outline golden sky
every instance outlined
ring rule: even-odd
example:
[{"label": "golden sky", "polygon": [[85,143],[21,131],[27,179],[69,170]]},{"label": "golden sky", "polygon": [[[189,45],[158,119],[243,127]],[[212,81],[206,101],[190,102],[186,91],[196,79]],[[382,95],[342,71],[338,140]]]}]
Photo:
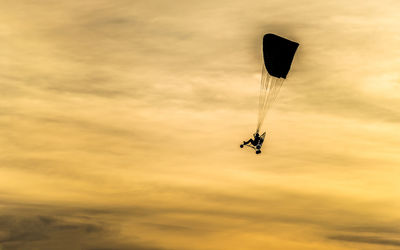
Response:
[{"label": "golden sky", "polygon": [[[0,0],[0,250],[217,250],[270,249],[274,250],[345,249],[400,249],[400,2],[396,0],[338,0],[334,1],[300,0],[253,0],[247,1],[227,0],[112,0],[63,1],[59,0]],[[291,71],[264,125],[268,132],[261,156],[248,149],[240,149],[239,144],[250,137],[256,126],[261,63],[261,40],[264,33],[275,33],[300,43]]]}]

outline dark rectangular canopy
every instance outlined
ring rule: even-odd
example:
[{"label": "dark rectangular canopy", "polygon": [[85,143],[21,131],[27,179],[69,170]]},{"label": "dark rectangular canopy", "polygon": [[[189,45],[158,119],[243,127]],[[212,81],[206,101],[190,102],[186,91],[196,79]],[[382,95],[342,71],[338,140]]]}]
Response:
[{"label": "dark rectangular canopy", "polygon": [[279,78],[286,78],[291,66],[292,61],[299,44],[295,42],[289,40],[273,34],[268,34],[264,35],[263,40],[263,53],[264,63],[268,73],[272,76]]}]

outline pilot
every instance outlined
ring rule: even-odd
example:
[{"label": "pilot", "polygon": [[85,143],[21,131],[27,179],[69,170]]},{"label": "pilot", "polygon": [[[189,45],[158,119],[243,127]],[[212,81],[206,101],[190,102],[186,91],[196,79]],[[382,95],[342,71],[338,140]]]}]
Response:
[{"label": "pilot", "polygon": [[246,145],[250,143],[254,146],[257,146],[259,143],[261,139],[261,138],[258,132],[257,132],[253,135],[254,137],[254,141],[252,138],[247,141],[245,141],[244,140],[243,145]]}]

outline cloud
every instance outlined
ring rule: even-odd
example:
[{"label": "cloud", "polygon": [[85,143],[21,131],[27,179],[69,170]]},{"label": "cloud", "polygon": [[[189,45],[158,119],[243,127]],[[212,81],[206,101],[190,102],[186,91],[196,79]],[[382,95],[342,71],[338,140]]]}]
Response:
[{"label": "cloud", "polygon": [[151,247],[153,246],[138,245],[120,246],[114,246],[110,245],[109,247],[93,247],[95,248],[90,247],[85,250],[166,250],[165,248]]},{"label": "cloud", "polygon": [[205,232],[206,230],[199,229],[194,227],[185,226],[170,224],[149,223],[148,223],[142,223],[143,226],[152,228],[153,230],[169,232],[176,233],[180,233],[178,232],[185,233],[200,234]]},{"label": "cloud", "polygon": [[[0,242],[6,250],[26,248],[27,244],[36,249],[88,249],[92,250],[121,249],[196,249],[192,242],[198,242],[197,249],[264,249],[279,245],[282,249],[311,248],[325,249],[340,242],[367,243],[397,247],[398,201],[398,140],[399,104],[398,74],[399,42],[397,1],[330,1],[253,1],[177,0],[173,2],[160,0],[114,0],[61,1],[45,0],[35,4],[23,0],[3,2],[0,9],[1,67],[0,82],[0,202]],[[252,153],[240,151],[238,144],[256,122],[262,35],[267,32],[276,33],[300,43],[291,71],[270,119],[268,143],[263,154],[256,158]],[[316,237],[322,246],[312,245]]]},{"label": "cloud", "polygon": [[5,236],[0,241],[2,243],[6,245],[9,243],[18,243],[22,244],[31,241],[43,241],[49,239],[50,235],[60,232],[72,231],[88,233],[101,232],[102,230],[101,226],[85,223],[77,223],[73,224],[65,222],[55,217],[39,215],[40,216],[4,215],[0,217],[0,222],[1,230]]},{"label": "cloud", "polygon": [[359,243],[373,244],[400,247],[400,240],[386,238],[374,236],[367,236],[347,235],[333,235],[328,237],[328,239],[340,241],[344,241],[348,242]]},{"label": "cloud", "polygon": [[[31,248],[36,247],[43,249],[52,249],[57,246],[58,249],[82,249],[113,249],[117,250],[128,249],[160,250],[165,248],[156,247],[152,244],[138,241],[139,242],[126,242],[119,240],[119,233],[106,217],[102,219],[93,217],[93,213],[85,213],[84,209],[74,208],[53,207],[44,205],[38,206],[28,204],[14,205],[9,204],[6,208],[13,206],[13,211],[4,212],[0,219],[0,244],[5,250],[14,249],[23,249],[28,243]],[[39,215],[46,213],[50,215]],[[119,214],[114,212],[114,216]],[[132,235],[131,239],[136,238]]]},{"label": "cloud", "polygon": [[393,222],[393,225],[388,224],[384,225],[379,225],[378,223],[375,225],[367,225],[369,224],[363,225],[353,226],[339,227],[338,230],[347,231],[355,233],[388,233],[395,234],[400,233],[400,228],[397,224]]}]

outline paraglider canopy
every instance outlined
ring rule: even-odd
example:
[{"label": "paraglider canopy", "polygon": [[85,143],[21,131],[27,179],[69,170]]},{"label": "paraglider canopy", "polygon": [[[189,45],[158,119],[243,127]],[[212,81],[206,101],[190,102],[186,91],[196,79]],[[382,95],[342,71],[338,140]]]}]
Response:
[{"label": "paraglider canopy", "polygon": [[263,54],[264,62],[266,69],[270,75],[279,78],[286,78],[287,75],[290,69],[291,64],[296,51],[299,44],[295,42],[289,40],[273,34],[264,34],[263,41]]}]

